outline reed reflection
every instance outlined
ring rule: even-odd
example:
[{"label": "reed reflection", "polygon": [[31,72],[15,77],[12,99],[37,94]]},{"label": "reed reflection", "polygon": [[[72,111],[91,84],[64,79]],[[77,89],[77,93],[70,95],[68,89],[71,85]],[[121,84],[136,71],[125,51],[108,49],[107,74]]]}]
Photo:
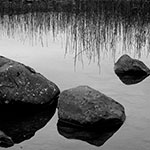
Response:
[{"label": "reed reflection", "polygon": [[65,53],[74,53],[75,63],[78,59],[82,60],[83,55],[85,55],[91,60],[96,60],[99,65],[100,61],[100,57],[107,55],[111,55],[114,59],[118,53],[128,52],[140,57],[143,55],[148,55],[150,47],[150,25],[149,21],[150,15],[150,6],[148,1],[132,1],[134,0],[126,1],[121,0],[119,1],[88,1],[76,1],[62,2],[57,0],[55,1],[51,1],[51,4],[47,3],[48,8],[45,7],[45,13],[42,8],[38,10],[34,9],[35,5],[31,5],[30,8],[31,12],[26,14],[24,11],[18,11],[19,13],[14,15],[14,12],[10,15],[1,15],[0,22],[0,32],[2,36],[6,36],[16,38],[18,38],[22,41],[28,40],[32,42],[33,45],[39,43],[43,46],[47,46],[51,37],[55,38],[62,35],[66,46],[65,49]]}]

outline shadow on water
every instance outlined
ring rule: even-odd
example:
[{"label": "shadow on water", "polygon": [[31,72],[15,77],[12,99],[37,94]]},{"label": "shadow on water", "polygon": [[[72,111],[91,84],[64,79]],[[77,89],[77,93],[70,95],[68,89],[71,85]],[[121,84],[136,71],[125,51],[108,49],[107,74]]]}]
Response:
[{"label": "shadow on water", "polygon": [[[55,38],[61,34],[65,40],[65,53],[73,53],[74,55],[75,64],[78,59],[81,60],[83,59],[83,55],[86,55],[89,61],[96,61],[99,65],[101,57],[107,55],[111,55],[115,60],[116,53],[122,53],[126,52],[131,53],[139,57],[143,55],[148,55],[150,48],[150,21],[150,2],[145,0],[145,1],[140,0],[138,1],[132,0],[128,1],[120,0],[112,0],[108,1],[98,0],[90,1],[92,0],[72,0],[68,1],[52,0],[46,0],[41,3],[40,0],[35,0],[31,3],[24,3],[28,0],[25,0],[20,4],[13,1],[7,5],[4,4],[7,3],[1,0],[1,4],[0,32],[2,36],[5,35],[15,38],[18,37],[22,41],[29,39],[34,44],[39,43],[43,46],[48,45],[48,42],[51,35]],[[18,4],[17,6],[14,4]]]},{"label": "shadow on water", "polygon": [[53,116],[55,112],[56,108],[57,102],[56,102],[51,105],[46,107],[40,111],[34,110],[34,107],[30,108],[32,109],[24,108],[20,113],[20,108],[18,112],[18,107],[20,106],[15,106],[15,108],[11,109],[9,109],[13,107],[11,105],[11,107],[4,106],[6,107],[0,106],[0,147],[10,147],[17,143],[24,142],[22,141],[27,140],[34,136],[37,131],[45,126]]},{"label": "shadow on water", "polygon": [[110,126],[110,124],[103,124],[103,127],[92,128],[88,129],[89,128],[84,128],[76,126],[63,122],[60,120],[58,120],[57,127],[57,129],[60,134],[68,139],[76,139],[84,141],[92,145],[99,146],[101,146],[120,128],[123,123],[119,122],[118,125],[115,121],[116,125]]}]

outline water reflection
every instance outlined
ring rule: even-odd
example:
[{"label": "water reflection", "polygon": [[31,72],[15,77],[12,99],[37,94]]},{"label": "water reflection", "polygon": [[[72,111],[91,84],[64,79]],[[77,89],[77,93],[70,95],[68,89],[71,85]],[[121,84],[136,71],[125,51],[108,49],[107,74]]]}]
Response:
[{"label": "water reflection", "polygon": [[[145,55],[149,55],[150,39],[150,25],[149,20],[150,16],[149,11],[150,8],[149,1],[110,1],[83,1],[63,2],[56,0],[49,4],[47,0],[47,5],[37,5],[45,9],[39,8],[38,11],[36,5],[24,6],[30,8],[31,12],[26,14],[24,11],[10,11],[8,11],[12,13],[8,15],[1,14],[0,23],[0,35],[9,37],[18,38],[22,41],[31,41],[31,44],[40,44],[43,46],[47,46],[52,35],[55,38],[61,35],[63,37],[66,47],[65,46],[66,53],[73,53],[75,62],[75,64],[77,60],[82,60],[82,56],[86,55],[90,62],[91,60],[96,61],[99,65],[101,57],[106,55],[110,55],[114,58],[118,53],[122,53],[125,51],[133,54],[139,57],[144,54]],[[42,11],[45,10],[46,12]]]},{"label": "water reflection", "polygon": [[[99,127],[92,129],[87,129],[79,127],[63,122],[60,120],[58,120],[57,127],[58,131],[60,134],[68,139],[76,139],[80,140],[85,141],[90,144],[92,145],[99,146],[103,145],[117,130],[121,127],[122,123],[118,122],[118,124],[116,123],[115,125],[111,126],[108,127],[108,124],[106,124],[102,126],[104,127]],[[106,125],[106,127],[104,126]]]},{"label": "water reflection", "polygon": [[119,76],[118,76],[121,81],[125,84],[128,85],[140,83],[142,81],[148,76],[150,75],[140,76],[134,75],[136,76],[132,75],[133,76],[129,75],[121,75]]},{"label": "water reflection", "polygon": [[9,109],[6,105],[6,107],[0,106],[0,147],[10,147],[17,143],[19,143],[25,140],[29,139],[35,135],[35,132],[44,127],[53,116],[55,112],[56,106],[57,105],[56,102],[50,106],[45,107],[45,108],[40,111],[39,110],[34,111],[34,107],[31,108],[33,109],[28,109],[27,111],[27,108],[22,110],[22,112],[18,111],[18,108],[16,107],[12,109],[10,109],[12,106]]}]

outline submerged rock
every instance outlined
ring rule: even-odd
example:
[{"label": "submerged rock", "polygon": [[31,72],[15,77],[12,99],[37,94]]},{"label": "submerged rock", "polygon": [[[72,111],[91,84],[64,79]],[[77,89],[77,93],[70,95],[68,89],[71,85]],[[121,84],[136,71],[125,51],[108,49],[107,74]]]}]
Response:
[{"label": "submerged rock", "polygon": [[52,103],[53,100],[57,97],[60,92],[58,87],[52,82],[47,79],[39,73],[35,72],[35,70],[18,62],[12,60],[4,57],[0,55],[0,104],[43,104]]},{"label": "submerged rock", "polygon": [[4,148],[10,147],[14,145],[14,143],[11,138],[12,137],[7,136],[4,132],[0,130],[0,147],[6,147]]},{"label": "submerged rock", "polygon": [[119,76],[127,75],[134,76],[146,76],[150,75],[150,69],[141,61],[136,59],[132,59],[131,57],[126,54],[122,56],[121,56],[117,62],[115,64],[114,69],[115,73]]},{"label": "submerged rock", "polygon": [[58,100],[58,115],[59,119],[65,122],[76,125],[76,126],[91,127],[98,126],[100,127],[105,122],[109,126],[115,125],[115,123],[122,122],[124,122],[125,118],[125,115],[124,108],[122,105],[115,101],[111,98],[103,94],[98,91],[91,88],[87,86],[78,86],[78,87],[66,90],[61,93]]},{"label": "submerged rock", "polygon": [[101,146],[120,128],[122,124],[118,124],[117,126],[112,126],[114,127],[107,128],[108,125],[104,123],[104,125],[103,123],[104,128],[100,128],[88,129],[81,128],[65,123],[59,120],[58,119],[57,128],[57,129],[60,134],[61,135],[68,139],[75,139],[84,141],[92,145],[99,146]]}]

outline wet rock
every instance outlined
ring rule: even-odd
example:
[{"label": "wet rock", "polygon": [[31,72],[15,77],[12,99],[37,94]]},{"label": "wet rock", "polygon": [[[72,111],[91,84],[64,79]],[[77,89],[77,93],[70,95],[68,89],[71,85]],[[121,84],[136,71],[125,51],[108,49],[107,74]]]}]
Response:
[{"label": "wet rock", "polygon": [[[42,128],[48,123],[55,113],[57,102],[54,102],[53,104],[46,107],[43,110],[34,112],[29,112],[28,114],[24,112],[22,115],[22,113],[18,113],[17,108],[15,112],[13,111],[11,111],[5,107],[5,109],[2,108],[2,105],[0,105],[0,147],[11,147],[15,144],[17,144],[29,139],[34,136],[37,131]],[[34,110],[34,107],[33,108]]]},{"label": "wet rock", "polygon": [[117,62],[115,64],[114,69],[115,73],[119,76],[126,76],[124,75],[133,76],[146,76],[150,75],[150,70],[142,61],[135,59],[133,59],[129,56],[125,54],[126,55],[121,56]]},{"label": "wet rock", "polygon": [[122,105],[115,101],[111,98],[87,86],[78,86],[78,87],[66,90],[61,93],[58,100],[58,115],[59,119],[65,122],[79,126],[87,127],[87,128],[99,126],[103,125],[104,121],[108,125],[112,126],[112,121],[114,124],[120,122],[124,122],[125,118],[125,115],[124,108]]},{"label": "wet rock", "polygon": [[39,73],[38,73],[33,69],[20,63],[4,57],[0,56],[0,104],[43,104],[52,103],[54,99],[58,96],[59,92],[59,88],[52,82],[47,79]]},{"label": "wet rock", "polygon": [[112,127],[107,128],[108,125],[104,123],[103,126],[103,128],[99,128],[89,129],[80,128],[69,124],[61,121],[62,120],[58,120],[57,127],[57,129],[60,135],[61,135],[68,139],[75,139],[85,141],[90,144],[93,145],[97,146],[101,146],[120,128],[122,124],[118,123],[115,123],[118,125],[116,126],[113,125]]}]

